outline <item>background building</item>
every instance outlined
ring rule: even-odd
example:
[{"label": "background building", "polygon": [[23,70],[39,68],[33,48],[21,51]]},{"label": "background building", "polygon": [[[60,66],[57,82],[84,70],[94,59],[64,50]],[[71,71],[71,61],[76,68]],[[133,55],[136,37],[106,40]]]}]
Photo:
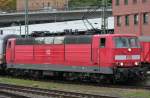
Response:
[{"label": "background building", "polygon": [[[70,0],[28,0],[29,10],[49,10],[53,9],[62,10],[67,8],[68,2]],[[24,4],[25,0],[17,0],[17,10],[20,11],[24,10],[25,2]]]},{"label": "background building", "polygon": [[136,34],[140,36],[150,36],[150,0],[112,0],[113,2],[112,1],[113,9],[113,14],[115,18],[115,33],[122,33],[126,34],[127,33],[132,34]]}]

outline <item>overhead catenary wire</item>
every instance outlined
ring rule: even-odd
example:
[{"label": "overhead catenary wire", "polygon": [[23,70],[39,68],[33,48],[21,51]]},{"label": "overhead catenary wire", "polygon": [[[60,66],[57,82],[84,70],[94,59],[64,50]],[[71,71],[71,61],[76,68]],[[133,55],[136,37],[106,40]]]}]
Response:
[{"label": "overhead catenary wire", "polygon": [[[82,18],[84,24],[87,29],[89,30],[88,26],[87,26],[86,22],[91,26],[93,30],[97,32],[98,31],[100,31],[100,33],[105,34],[109,33],[108,32],[108,18],[107,14],[108,0],[101,0],[101,5],[98,5],[97,6],[94,10],[92,6],[90,6],[92,7],[87,10],[87,13],[84,14]],[[96,29],[88,19],[87,15],[90,14],[92,13],[90,12],[95,12],[98,10],[96,9],[101,9],[102,11],[101,15],[102,17],[102,21],[101,19],[102,22],[101,27],[101,31]],[[98,0],[97,3],[98,4]],[[93,11],[90,11],[91,10]]]}]

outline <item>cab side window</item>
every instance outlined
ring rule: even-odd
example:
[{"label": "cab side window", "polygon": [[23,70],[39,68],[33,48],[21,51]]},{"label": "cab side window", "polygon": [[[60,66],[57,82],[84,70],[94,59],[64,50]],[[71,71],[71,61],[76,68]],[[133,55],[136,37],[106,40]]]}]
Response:
[{"label": "cab side window", "polygon": [[11,48],[11,41],[9,41],[7,45],[7,48]]},{"label": "cab side window", "polygon": [[100,38],[100,48],[105,48],[106,46],[106,38]]}]

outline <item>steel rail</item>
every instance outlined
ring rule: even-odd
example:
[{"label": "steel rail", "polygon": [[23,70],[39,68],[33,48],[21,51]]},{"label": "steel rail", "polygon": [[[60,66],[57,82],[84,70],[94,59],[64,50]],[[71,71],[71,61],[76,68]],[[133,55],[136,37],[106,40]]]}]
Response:
[{"label": "steel rail", "polygon": [[43,96],[51,97],[60,98],[120,98],[118,97],[109,96],[99,95],[89,94],[81,93],[71,92],[56,90],[43,89],[39,88],[27,87],[23,86],[19,86],[7,84],[4,84],[0,83],[0,89],[8,90],[12,91],[21,92],[29,94],[29,93],[32,94]]},{"label": "steel rail", "polygon": [[17,94],[8,92],[6,91],[0,90],[0,94],[0,98],[2,98],[1,96],[3,96],[3,98],[5,98],[9,97],[7,98],[31,98],[23,95],[21,95]]},{"label": "steel rail", "polygon": [[113,88],[126,89],[137,89],[150,90],[150,86],[148,85],[129,85],[131,84],[127,85],[128,84],[124,85],[111,85],[107,84],[109,85],[99,85],[99,87],[102,87]]}]

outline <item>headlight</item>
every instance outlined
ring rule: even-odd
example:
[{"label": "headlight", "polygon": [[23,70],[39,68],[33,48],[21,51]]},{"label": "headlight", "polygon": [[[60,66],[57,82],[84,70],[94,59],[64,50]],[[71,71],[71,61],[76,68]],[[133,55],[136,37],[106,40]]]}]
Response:
[{"label": "headlight", "polygon": [[124,65],[122,61],[120,64],[120,66],[123,66]]},{"label": "headlight", "polygon": [[137,62],[135,62],[135,65],[138,66],[140,64]]},{"label": "headlight", "polygon": [[122,61],[121,63],[117,62],[116,65],[122,67],[124,66],[124,63]]}]

